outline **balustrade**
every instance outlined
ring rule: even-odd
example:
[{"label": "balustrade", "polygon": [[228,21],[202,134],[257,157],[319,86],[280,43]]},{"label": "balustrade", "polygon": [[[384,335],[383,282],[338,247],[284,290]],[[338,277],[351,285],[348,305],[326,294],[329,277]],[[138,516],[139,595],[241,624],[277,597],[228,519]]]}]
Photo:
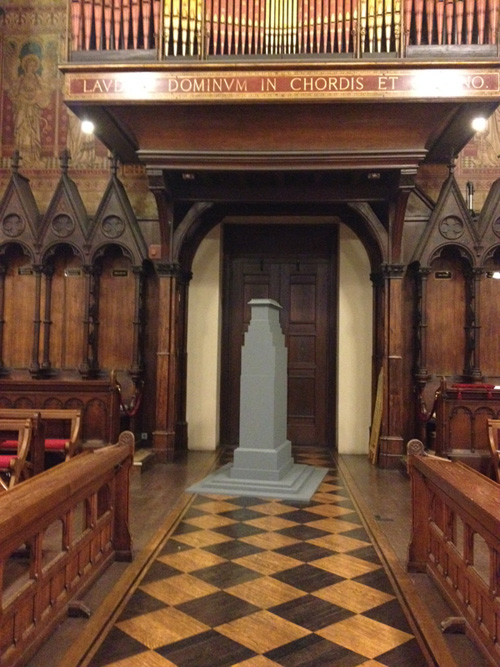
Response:
[{"label": "balustrade", "polygon": [[272,57],[318,55],[353,57],[374,54],[388,54],[405,55],[408,47],[498,45],[498,16],[499,0],[74,0],[71,4],[71,51],[133,51],[155,50],[159,58],[186,57],[205,59],[212,57],[228,57],[239,58],[247,56]]},{"label": "balustrade", "polygon": [[413,520],[408,569],[414,572],[427,572],[449,602],[456,616],[466,625],[468,633],[494,665],[500,664],[500,542],[498,528],[500,517],[499,502],[500,485],[462,463],[455,463],[442,459],[410,456],[410,472],[412,484],[412,508]]},{"label": "balustrade", "polygon": [[112,560],[132,560],[131,541],[128,525],[129,491],[129,473],[133,457],[134,435],[126,431],[120,435],[119,444],[81,455],[32,478],[1,494],[0,505],[0,664],[6,667],[23,664],[61,621],[75,597],[95,580]]}]

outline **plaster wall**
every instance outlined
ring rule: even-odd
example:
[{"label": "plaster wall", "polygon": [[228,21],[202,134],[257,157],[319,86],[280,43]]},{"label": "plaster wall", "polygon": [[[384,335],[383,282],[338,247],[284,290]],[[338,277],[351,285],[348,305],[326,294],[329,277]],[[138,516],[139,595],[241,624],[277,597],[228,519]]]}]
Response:
[{"label": "plaster wall", "polygon": [[338,345],[337,423],[338,451],[342,454],[368,454],[369,430],[371,420],[371,378],[372,356],[372,286],[370,280],[370,267],[367,255],[361,242],[351,230],[342,224],[339,231],[339,289],[338,320],[339,324]]},{"label": "plaster wall", "polygon": [[219,441],[219,394],[221,315],[220,293],[221,271],[221,230],[219,224],[203,240],[195,256],[192,268],[193,277],[189,287],[188,317],[187,402],[187,414],[189,450],[214,450]]}]

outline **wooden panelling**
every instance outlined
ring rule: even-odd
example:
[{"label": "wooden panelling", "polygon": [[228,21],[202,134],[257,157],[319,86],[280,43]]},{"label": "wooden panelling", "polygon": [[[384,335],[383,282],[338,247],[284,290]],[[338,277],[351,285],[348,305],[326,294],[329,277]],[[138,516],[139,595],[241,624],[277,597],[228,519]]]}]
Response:
[{"label": "wooden panelling", "polygon": [[4,337],[4,361],[6,365],[14,368],[29,367],[30,363],[33,344],[33,324],[35,308],[35,283],[36,279],[29,258],[20,252],[20,248],[16,248],[6,254],[7,270],[5,278],[5,295],[4,304],[5,314]]},{"label": "wooden panelling", "polygon": [[[427,335],[427,351],[428,371],[433,374],[449,376],[462,373],[465,361],[465,287],[464,266],[460,259],[451,256],[438,259],[433,262],[427,283],[428,292],[427,297],[428,308],[427,319],[428,324]],[[438,278],[445,272],[450,272],[450,278]]]},{"label": "wooden panelling", "polygon": [[[101,366],[112,369],[128,369],[131,364],[133,349],[133,332],[135,287],[135,277],[129,260],[118,251],[106,253],[102,261],[102,271],[100,276],[99,297],[99,353]],[[128,335],[123,334],[128,331]]]},{"label": "wooden panelling", "polygon": [[[50,360],[53,367],[63,369],[77,369],[82,360],[84,348],[83,334],[85,279],[81,259],[68,249],[63,247],[54,259],[54,272],[51,280],[50,345]],[[42,292],[42,305],[44,302],[45,288]],[[46,289],[46,280],[43,285]]]},{"label": "wooden panelling", "polygon": [[500,375],[500,334],[499,330],[500,314],[500,280],[487,277],[483,277],[481,283],[481,297],[479,307],[480,327],[480,338],[481,370],[482,374],[487,377],[494,377]]}]

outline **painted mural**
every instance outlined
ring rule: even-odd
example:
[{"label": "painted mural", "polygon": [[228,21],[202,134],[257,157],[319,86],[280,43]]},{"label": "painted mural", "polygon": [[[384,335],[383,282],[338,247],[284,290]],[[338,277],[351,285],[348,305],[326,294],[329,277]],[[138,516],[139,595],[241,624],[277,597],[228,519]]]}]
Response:
[{"label": "painted mural", "polygon": [[[96,193],[102,194],[109,178],[109,151],[94,136],[82,133],[80,120],[64,105],[62,95],[62,76],[58,70],[58,63],[64,58],[67,12],[66,1],[35,0],[29,4],[22,0],[14,0],[3,5],[0,20],[0,128],[0,192],[4,191],[10,177],[11,160],[15,150],[19,151],[21,158],[20,167],[22,174],[29,178],[41,213],[46,209],[60,176],[60,156],[65,148],[70,153],[70,175],[77,184],[89,214],[93,214],[100,200]],[[139,217],[156,217],[154,199],[149,192],[142,168],[135,166],[122,167],[120,176],[125,183],[132,203]]]}]

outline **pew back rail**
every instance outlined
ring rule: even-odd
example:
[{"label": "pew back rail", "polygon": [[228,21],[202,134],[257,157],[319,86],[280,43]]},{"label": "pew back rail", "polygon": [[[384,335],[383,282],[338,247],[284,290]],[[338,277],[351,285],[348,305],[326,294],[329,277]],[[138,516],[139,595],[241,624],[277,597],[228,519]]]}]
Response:
[{"label": "pew back rail", "polygon": [[[94,451],[87,452],[26,481],[0,496],[0,646],[1,665],[24,664],[60,622],[66,613],[69,602],[93,582],[113,559],[131,560],[131,540],[128,525],[129,491],[129,473],[133,458],[133,434],[125,432],[120,435],[119,443]],[[13,582],[8,570],[19,558],[11,558],[15,554],[20,553],[25,545],[28,561],[25,575]],[[56,549],[54,554],[54,540],[47,546],[47,538],[56,527]]]}]

